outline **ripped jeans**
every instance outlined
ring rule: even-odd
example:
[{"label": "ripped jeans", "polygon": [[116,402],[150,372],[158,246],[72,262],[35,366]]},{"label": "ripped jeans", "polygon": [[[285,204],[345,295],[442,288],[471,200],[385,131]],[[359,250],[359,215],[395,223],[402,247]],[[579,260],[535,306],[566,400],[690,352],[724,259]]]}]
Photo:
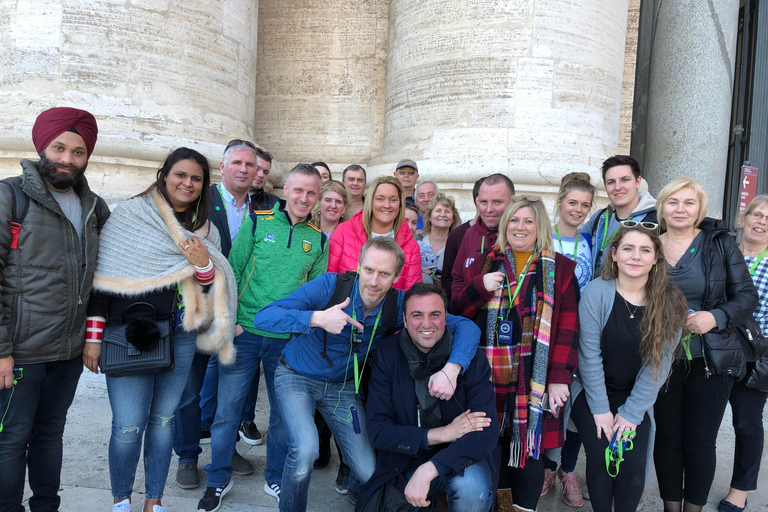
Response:
[{"label": "ripped jeans", "polygon": [[197,333],[180,330],[174,333],[174,370],[152,374],[120,377],[105,377],[113,416],[111,437],[109,444],[109,469],[113,497],[119,501],[131,496],[141,450],[142,438],[144,438],[145,499],[161,499],[168,475],[174,439],[174,414],[183,393],[194,356]]}]

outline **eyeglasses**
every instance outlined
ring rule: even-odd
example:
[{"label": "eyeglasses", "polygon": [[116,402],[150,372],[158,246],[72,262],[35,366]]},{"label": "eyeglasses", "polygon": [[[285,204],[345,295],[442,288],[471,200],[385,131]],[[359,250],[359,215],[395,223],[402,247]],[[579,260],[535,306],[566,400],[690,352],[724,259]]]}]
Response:
[{"label": "eyeglasses", "polygon": [[539,202],[542,200],[541,197],[533,195],[515,195],[510,198],[512,202],[525,201],[532,203]]},{"label": "eyeglasses", "polygon": [[640,222],[631,220],[621,221],[620,225],[627,228],[631,228],[639,226],[644,229],[651,231],[656,231],[658,228],[658,224],[656,223],[644,221]]},{"label": "eyeglasses", "polygon": [[750,215],[758,222],[764,219],[768,220],[768,215],[766,215],[757,210],[755,210],[750,213]]},{"label": "eyeglasses", "polygon": [[397,173],[402,176],[414,176],[418,173],[416,172],[418,171],[414,170],[407,171],[401,168],[397,170]]}]

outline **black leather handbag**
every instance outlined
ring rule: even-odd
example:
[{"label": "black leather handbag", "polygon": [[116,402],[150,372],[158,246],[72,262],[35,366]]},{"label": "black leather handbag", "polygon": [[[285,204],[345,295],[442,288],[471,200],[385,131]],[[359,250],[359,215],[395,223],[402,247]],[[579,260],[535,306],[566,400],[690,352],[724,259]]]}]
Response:
[{"label": "black leather handbag", "polygon": [[[100,366],[102,373],[111,376],[127,376],[154,373],[174,370],[174,360],[172,319],[157,320],[158,316],[155,306],[146,302],[137,302],[129,306],[122,312],[120,323],[105,326],[103,333]],[[131,310],[142,307],[148,309],[148,313],[136,314]],[[127,312],[132,312],[133,319],[126,323],[124,320]]]},{"label": "black leather handbag", "polygon": [[741,325],[736,327],[736,331],[744,353],[745,358],[748,363],[756,362],[768,353],[768,340],[763,334],[757,322],[751,315],[748,320]]}]

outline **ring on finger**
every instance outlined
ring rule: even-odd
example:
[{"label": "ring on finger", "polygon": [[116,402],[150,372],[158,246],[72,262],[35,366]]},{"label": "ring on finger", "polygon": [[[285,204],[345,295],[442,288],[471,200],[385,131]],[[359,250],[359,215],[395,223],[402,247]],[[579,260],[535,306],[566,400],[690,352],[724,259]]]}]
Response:
[{"label": "ring on finger", "polygon": [[188,250],[190,246],[189,244],[185,245],[183,248],[184,250]]}]

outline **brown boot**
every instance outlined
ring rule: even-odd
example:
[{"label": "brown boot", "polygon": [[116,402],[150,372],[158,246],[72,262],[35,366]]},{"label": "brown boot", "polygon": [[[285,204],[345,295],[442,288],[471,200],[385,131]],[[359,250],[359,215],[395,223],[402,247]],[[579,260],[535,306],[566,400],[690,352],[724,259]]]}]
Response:
[{"label": "brown boot", "polygon": [[497,492],[497,504],[494,512],[511,512],[514,510],[511,489],[498,489]]}]

